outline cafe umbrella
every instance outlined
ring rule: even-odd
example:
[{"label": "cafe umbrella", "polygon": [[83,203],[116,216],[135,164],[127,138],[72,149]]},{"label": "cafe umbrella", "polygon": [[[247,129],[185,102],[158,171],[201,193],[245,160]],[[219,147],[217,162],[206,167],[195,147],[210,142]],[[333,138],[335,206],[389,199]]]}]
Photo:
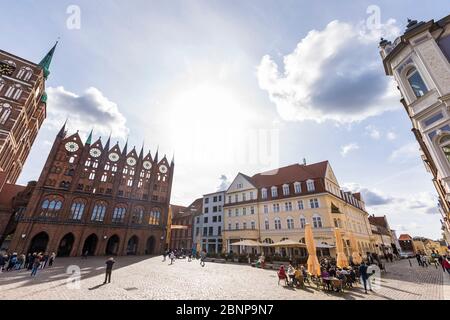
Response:
[{"label": "cafe umbrella", "polygon": [[308,253],[307,268],[309,273],[312,275],[320,276],[321,275],[320,266],[316,253],[316,249],[313,235],[312,228],[310,224],[306,224],[305,227],[305,241]]},{"label": "cafe umbrella", "polygon": [[335,228],[336,248],[337,256],[336,261],[338,269],[339,268],[344,268],[348,267],[348,260],[344,252],[343,240],[342,239],[341,232],[339,228]]},{"label": "cafe umbrella", "polygon": [[349,237],[352,253],[352,257],[353,263],[358,265],[361,264],[362,260],[362,258],[359,252],[357,247],[357,243],[354,234],[351,232],[350,231]]}]

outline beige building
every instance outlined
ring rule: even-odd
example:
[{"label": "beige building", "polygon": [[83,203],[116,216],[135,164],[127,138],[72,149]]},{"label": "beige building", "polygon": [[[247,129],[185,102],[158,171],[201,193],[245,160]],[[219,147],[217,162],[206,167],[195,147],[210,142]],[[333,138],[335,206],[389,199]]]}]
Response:
[{"label": "beige building", "polygon": [[[231,246],[236,242],[247,239],[268,243],[274,243],[286,239],[304,243],[304,228],[306,223],[312,224],[314,235],[319,254],[335,256],[335,242],[334,229],[339,226],[342,234],[347,255],[351,255],[350,244],[350,234],[354,234],[360,253],[364,256],[367,251],[373,251],[374,247],[371,243],[372,234],[365,206],[360,194],[354,194],[342,191],[330,165],[328,161],[307,165],[295,164],[271,171],[256,174],[251,177],[241,173],[237,175],[225,194],[224,217],[224,230],[223,235],[224,251],[228,252],[232,251],[237,253],[257,251],[257,248]],[[301,256],[307,254],[303,248],[290,251],[283,248],[275,250],[282,255],[291,254]],[[265,248],[266,251],[274,251],[273,248]]]},{"label": "beige building", "polygon": [[441,224],[444,238],[450,242],[450,98],[450,14],[438,21],[431,20],[427,22],[410,20],[403,34],[391,42],[382,38],[380,45],[380,51],[386,75],[394,77],[402,96],[401,101],[411,121],[413,132],[420,146],[420,154],[428,171],[432,174],[435,187],[439,196],[440,210],[442,215]]}]

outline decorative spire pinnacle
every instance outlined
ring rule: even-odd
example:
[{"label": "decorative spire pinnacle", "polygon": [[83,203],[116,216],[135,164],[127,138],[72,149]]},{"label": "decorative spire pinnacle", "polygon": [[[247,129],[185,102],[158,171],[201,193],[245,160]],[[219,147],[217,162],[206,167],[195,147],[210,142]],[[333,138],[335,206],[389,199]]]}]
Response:
[{"label": "decorative spire pinnacle", "polygon": [[86,141],[85,145],[91,145],[92,141],[93,129],[92,129]]},{"label": "decorative spire pinnacle", "polygon": [[145,141],[143,141],[139,156],[140,159],[143,159],[144,145]]},{"label": "decorative spire pinnacle", "polygon": [[171,162],[171,166],[174,165],[175,154],[174,152],[172,158]]},{"label": "decorative spire pinnacle", "polygon": [[109,136],[106,142],[104,149],[107,151],[109,151],[111,136],[112,132],[110,132]]},{"label": "decorative spire pinnacle", "polygon": [[68,119],[67,117],[64,123],[57,136],[63,138],[65,137],[65,132],[66,132],[65,130]]},{"label": "decorative spire pinnacle", "polygon": [[55,44],[51,49],[41,61],[40,60],[39,67],[40,65],[43,69],[44,73],[44,78],[47,79],[50,74],[50,67],[55,50],[58,43],[58,41],[57,40]]},{"label": "decorative spire pinnacle", "polygon": [[127,138],[122,154],[123,153],[125,156],[127,153],[128,142],[129,136],[127,136]]},{"label": "decorative spire pinnacle", "polygon": [[158,144],[154,159],[155,162],[159,161],[158,160],[159,145]]}]

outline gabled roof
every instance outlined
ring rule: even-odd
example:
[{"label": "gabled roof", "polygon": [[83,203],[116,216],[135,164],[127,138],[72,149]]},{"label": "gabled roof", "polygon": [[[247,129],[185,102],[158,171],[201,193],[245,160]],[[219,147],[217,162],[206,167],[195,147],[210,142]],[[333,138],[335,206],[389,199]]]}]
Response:
[{"label": "gabled roof", "polygon": [[408,234],[401,234],[398,239],[401,241],[404,240],[402,241],[408,240],[412,240],[412,237]]},{"label": "gabled roof", "polygon": [[286,183],[290,183],[298,181],[305,181],[311,179],[323,178],[326,176],[326,172],[328,165],[328,161],[320,162],[308,165],[295,164],[273,170],[260,173],[256,174],[249,179],[257,188],[264,187],[268,187],[276,185],[281,185]]}]

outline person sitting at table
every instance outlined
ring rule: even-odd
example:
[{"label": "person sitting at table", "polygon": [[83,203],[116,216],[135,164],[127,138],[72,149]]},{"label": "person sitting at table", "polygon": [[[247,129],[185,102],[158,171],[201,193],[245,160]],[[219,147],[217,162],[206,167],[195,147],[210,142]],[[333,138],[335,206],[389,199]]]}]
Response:
[{"label": "person sitting at table", "polygon": [[332,277],[336,277],[336,270],[334,266],[331,266],[328,270],[329,276]]},{"label": "person sitting at table", "polygon": [[299,286],[304,286],[304,278],[303,273],[301,269],[303,267],[297,267],[294,272],[294,285],[298,287]]},{"label": "person sitting at table", "polygon": [[322,268],[321,275],[322,279],[327,288],[327,290],[330,290],[331,286],[330,275],[328,271],[324,268],[323,270]]},{"label": "person sitting at table", "polygon": [[293,284],[295,276],[294,278],[294,276],[295,270],[293,266],[292,265],[292,261],[289,261],[288,270],[287,268],[287,273],[289,277],[290,282],[288,283]]},{"label": "person sitting at table", "polygon": [[278,275],[279,280],[278,283],[279,285],[280,280],[285,280],[285,283],[288,284],[288,280],[284,266],[285,265],[281,265],[277,273]]}]

